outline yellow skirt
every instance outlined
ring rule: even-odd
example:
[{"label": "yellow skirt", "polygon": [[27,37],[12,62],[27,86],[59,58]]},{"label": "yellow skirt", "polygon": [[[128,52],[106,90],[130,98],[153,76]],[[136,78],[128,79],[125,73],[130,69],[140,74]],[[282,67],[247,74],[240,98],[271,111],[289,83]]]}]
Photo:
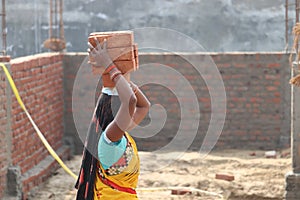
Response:
[{"label": "yellow skirt", "polygon": [[94,199],[95,200],[133,200],[137,200],[138,198],[136,194],[131,194],[126,192],[115,190],[108,186],[103,183],[102,182],[99,176],[97,175],[95,182]]}]

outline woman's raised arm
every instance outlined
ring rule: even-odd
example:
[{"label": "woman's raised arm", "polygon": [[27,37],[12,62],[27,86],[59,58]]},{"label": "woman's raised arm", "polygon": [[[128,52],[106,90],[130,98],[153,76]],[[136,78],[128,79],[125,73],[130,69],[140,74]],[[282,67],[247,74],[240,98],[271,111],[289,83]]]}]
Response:
[{"label": "woman's raised arm", "polygon": [[129,83],[122,74],[117,68],[109,56],[107,52],[107,45],[105,40],[102,48],[100,43],[95,39],[97,45],[95,49],[89,42],[89,56],[93,62],[89,62],[92,64],[102,72],[105,73],[109,73],[111,80],[115,83],[119,96],[121,103],[120,107],[114,119],[108,126],[106,129],[106,136],[113,142],[119,141],[122,137],[126,131],[130,130],[140,123],[146,115],[150,107],[150,103],[140,89],[133,83]]},{"label": "woman's raised arm", "polygon": [[133,117],[136,110],[137,103],[138,101],[136,96],[129,84],[128,82],[117,68],[115,68],[109,71],[112,81],[114,81],[115,82],[116,88],[118,92],[121,103],[120,107],[114,119],[108,126],[106,129],[106,134],[109,139],[114,142],[115,142],[121,139],[125,132],[126,131],[130,130],[130,126],[132,123]]}]

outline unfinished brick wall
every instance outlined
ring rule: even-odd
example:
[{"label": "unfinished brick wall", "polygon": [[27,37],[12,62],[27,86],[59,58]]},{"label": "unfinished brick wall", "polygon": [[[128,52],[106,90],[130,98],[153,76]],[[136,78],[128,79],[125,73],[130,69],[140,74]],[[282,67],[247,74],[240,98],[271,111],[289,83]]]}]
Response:
[{"label": "unfinished brick wall", "polygon": [[[58,149],[62,145],[63,123],[63,112],[62,73],[62,59],[63,55],[56,54],[58,55],[44,54],[46,55],[37,55],[30,57],[15,59],[11,61],[11,68],[13,77],[18,88],[23,101],[34,120],[44,134],[50,144],[54,149]],[[19,164],[23,174],[42,160],[47,154],[47,152],[42,143],[38,139],[34,129],[19,105],[15,97],[12,97],[12,132],[13,136],[12,149],[13,153],[12,158],[13,165]]]},{"label": "unfinished brick wall", "polygon": [[[1,108],[1,131],[6,137],[10,137],[10,148],[5,148],[6,138],[1,136],[1,156],[4,147],[7,152],[1,157],[1,164],[0,173],[1,184],[0,197],[4,195],[3,192],[6,188],[8,193],[16,193],[13,190],[21,189],[20,193],[25,200],[30,191],[50,176],[53,171],[59,166],[50,155],[42,143],[33,127],[18,103],[14,95],[9,96],[3,92],[6,86],[2,73],[1,74],[0,91],[2,104]],[[70,153],[67,148],[63,147],[63,97],[63,65],[62,67],[63,54],[55,53],[44,53],[40,54],[14,59],[8,65],[11,71],[11,74],[19,91],[21,97],[26,107],[37,125],[55,151],[65,159]],[[6,175],[9,166],[14,169],[12,175],[20,175],[20,187],[14,189],[6,186]],[[10,122],[10,131],[4,130],[7,124],[5,111],[6,105],[10,105],[11,113]],[[9,162],[5,162],[6,156],[9,156]],[[17,187],[18,182],[12,185]]]},{"label": "unfinished brick wall", "polygon": [[225,147],[250,148],[263,149],[267,150],[288,147],[290,144],[290,112],[291,88],[288,82],[290,78],[289,58],[289,54],[275,53],[253,53],[247,54],[239,53],[230,55],[230,61],[225,54],[212,56],[220,70],[224,81],[227,95],[227,114],[225,126],[220,139],[219,144]]},{"label": "unfinished brick wall", "polygon": [[[274,149],[288,147],[290,135],[290,87],[288,83],[290,76],[290,71],[288,61],[289,55],[282,53],[252,53],[208,53],[216,64],[219,70],[224,82],[227,98],[227,113],[223,131],[215,148],[240,148],[263,149]],[[146,53],[139,55],[140,65],[148,64],[156,66],[163,65],[170,66],[184,76],[193,87],[198,99],[200,108],[199,112],[201,116],[197,133],[190,148],[194,150],[199,150],[201,146],[208,127],[211,115],[211,104],[208,89],[202,76],[184,59],[180,55],[155,53],[156,54]],[[152,84],[141,87],[149,98],[152,104],[160,104],[166,108],[168,114],[168,118],[162,130],[154,136],[149,138],[136,138],[139,149],[144,150],[155,150],[164,146],[170,142],[176,134],[181,118],[179,105],[175,95],[164,86]],[[65,67],[69,76],[64,79],[65,83],[65,89],[69,94],[65,102],[69,109],[65,116],[67,134],[70,138],[75,133],[74,141],[75,145],[75,152],[81,153],[82,142],[78,140],[78,138],[72,117],[71,100],[70,98],[73,84],[76,73],[82,61],[86,58],[86,54],[70,55],[66,54],[64,59],[66,64]],[[207,54],[196,53],[184,54],[191,59],[207,56]],[[176,85],[178,81],[174,78],[168,76],[169,82]],[[145,74],[134,78],[142,80],[146,78],[150,74]],[[187,128],[187,135],[192,131]],[[188,96],[185,101],[190,101]],[[145,134],[151,134],[151,130],[147,130],[150,132]]]},{"label": "unfinished brick wall", "polygon": [[[289,146],[290,128],[290,88],[288,81],[290,76],[288,64],[288,56],[280,53],[228,53],[224,54],[212,53],[211,56],[218,68],[223,79],[227,98],[227,110],[225,124],[221,135],[215,148],[240,148],[263,149],[275,149]],[[170,66],[184,76],[192,86],[198,97],[200,109],[200,120],[198,132],[189,149],[199,150],[207,133],[208,126],[211,118],[211,101],[207,86],[202,76],[196,71],[192,65],[180,56],[172,55],[143,54],[140,59],[140,63],[154,63],[159,63],[168,66]],[[168,109],[168,119],[163,130],[153,137],[144,139],[137,139],[140,149],[146,150],[150,149],[155,150],[167,145],[173,138],[177,132],[181,120],[180,113],[180,106],[175,100],[173,95],[165,88],[157,86],[146,88],[146,93],[153,104],[159,103]],[[204,57],[207,54],[190,54],[190,60],[194,57]],[[196,131],[186,128],[186,137],[189,138],[189,132]],[[176,79],[169,77],[170,81],[176,83]],[[192,102],[187,95],[185,102]],[[204,79],[215,78],[212,76],[208,76]],[[217,90],[222,88],[216,86]],[[199,60],[204,60],[204,58],[200,58]]]},{"label": "unfinished brick wall", "polygon": [[[85,138],[85,136],[79,136],[78,131],[82,135],[86,134],[89,125],[90,119],[82,117],[78,120],[82,123],[77,123],[77,128],[75,125],[73,115],[74,111],[76,112],[87,113],[93,114],[89,111],[87,103],[90,99],[88,99],[92,94],[93,86],[86,88],[75,88],[74,81],[76,78],[77,73],[80,67],[90,67],[83,63],[88,63],[83,59],[87,58],[87,53],[66,53],[64,57],[64,118],[65,127],[64,132],[64,137],[67,144],[71,146],[74,153],[77,154],[82,154],[83,140],[79,138]],[[76,90],[80,89],[80,95],[78,99],[80,110],[75,111],[72,104],[73,96],[73,92],[74,88]],[[80,74],[85,80],[89,80],[90,76],[93,76],[91,72],[90,74]]]}]

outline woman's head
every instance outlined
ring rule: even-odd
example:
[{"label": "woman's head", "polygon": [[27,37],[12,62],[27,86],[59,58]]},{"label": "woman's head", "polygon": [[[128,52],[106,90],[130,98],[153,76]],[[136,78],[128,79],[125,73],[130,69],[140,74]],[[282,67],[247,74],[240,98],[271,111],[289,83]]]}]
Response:
[{"label": "woman's head", "polygon": [[[104,87],[115,87],[115,83],[111,80],[110,75],[111,74],[105,73],[107,74],[102,74],[102,82]],[[130,72],[126,72],[128,73],[123,74],[124,77],[129,83],[130,79]]]},{"label": "woman's head", "polygon": [[99,121],[99,124],[103,131],[105,129],[112,120],[113,122],[114,117],[116,114],[120,106],[120,101],[118,96],[113,96],[102,93],[100,96],[100,99],[98,105],[97,104],[96,116]]}]

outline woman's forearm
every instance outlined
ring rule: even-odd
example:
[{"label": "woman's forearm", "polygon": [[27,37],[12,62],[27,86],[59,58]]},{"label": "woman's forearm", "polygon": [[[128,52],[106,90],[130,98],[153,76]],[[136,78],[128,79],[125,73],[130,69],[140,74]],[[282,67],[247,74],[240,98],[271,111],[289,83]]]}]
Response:
[{"label": "woman's forearm", "polygon": [[139,88],[139,87],[134,84],[135,83],[130,82],[132,88],[136,96],[137,100],[136,107],[143,107],[147,108],[150,107],[150,103],[146,96],[143,93]]},{"label": "woman's forearm", "polygon": [[132,122],[132,119],[136,109],[137,98],[136,97],[128,82],[118,69],[114,68],[116,69],[111,70],[110,74],[113,82],[115,83],[119,96],[121,103],[120,107],[116,115],[114,120],[117,124],[121,130],[126,131]]},{"label": "woman's forearm", "polygon": [[[128,82],[123,75],[122,75],[118,69],[114,69],[109,72],[111,76],[113,82],[115,83],[121,103],[128,103],[131,97],[132,98],[136,99],[136,97],[132,89],[128,83]],[[114,75],[112,74],[117,74],[116,76],[112,77]],[[118,72],[118,70],[119,71],[119,75]]]},{"label": "woman's forearm", "polygon": [[137,126],[144,118],[147,114],[150,108],[150,103],[146,96],[143,93],[134,83],[130,82],[131,86],[132,87],[134,92],[136,95],[137,100],[135,112],[133,116],[133,121],[130,126],[129,129],[130,130]]},{"label": "woman's forearm", "polygon": [[[115,140],[119,139],[122,132],[118,131],[119,130],[125,131],[129,131],[142,121],[148,112],[150,107],[150,103],[146,97],[140,89],[132,82],[128,83],[128,82],[118,69],[114,68],[116,69],[110,70],[110,74],[112,81],[116,84],[116,88],[118,92],[121,103],[119,110],[114,119],[113,124],[116,124],[118,128],[113,130],[113,128],[108,132],[110,136],[109,138]],[[114,127],[113,125],[108,127]]]}]

